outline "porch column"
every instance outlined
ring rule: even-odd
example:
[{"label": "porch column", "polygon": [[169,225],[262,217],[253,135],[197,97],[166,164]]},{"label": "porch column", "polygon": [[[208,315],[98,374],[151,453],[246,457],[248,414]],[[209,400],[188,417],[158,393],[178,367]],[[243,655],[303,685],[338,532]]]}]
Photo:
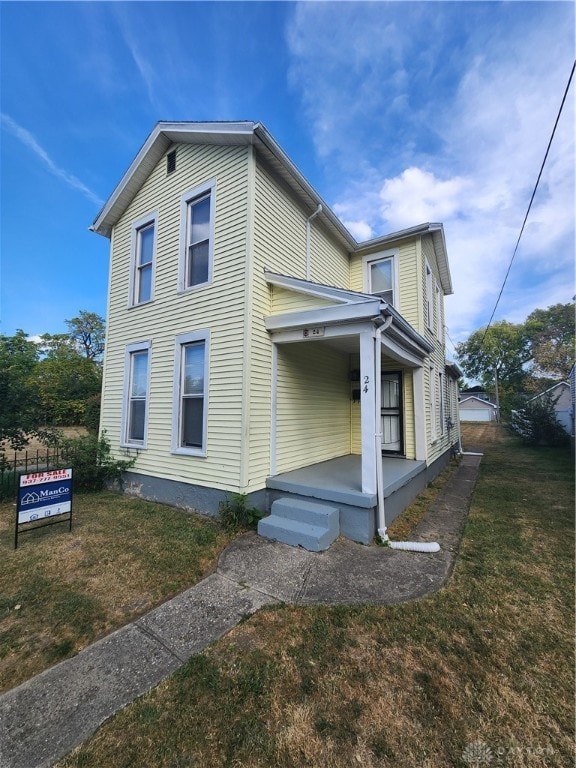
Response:
[{"label": "porch column", "polygon": [[376,431],[375,384],[374,332],[370,331],[360,333],[360,375],[361,397],[361,437],[362,453],[361,457],[362,477],[362,493],[373,494],[377,493],[376,480],[376,464],[375,435]]},{"label": "porch column", "polygon": [[414,412],[415,450],[415,456],[416,460],[426,461],[427,457],[426,422],[427,409],[426,408],[424,392],[424,370],[422,366],[412,369],[413,387]]}]

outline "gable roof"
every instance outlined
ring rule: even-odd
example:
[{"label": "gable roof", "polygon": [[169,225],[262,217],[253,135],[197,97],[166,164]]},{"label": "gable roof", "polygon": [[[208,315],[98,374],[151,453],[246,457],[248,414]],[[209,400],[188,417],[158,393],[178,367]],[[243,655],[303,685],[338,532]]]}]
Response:
[{"label": "gable roof", "polygon": [[569,383],[565,381],[561,381],[542,392],[529,399],[528,402],[532,402],[534,400],[544,396],[552,392],[559,387],[564,388],[570,389]]},{"label": "gable roof", "polygon": [[490,402],[491,401],[484,400],[475,396],[469,396],[471,397],[466,397],[459,400],[459,405],[472,401],[476,401],[478,405],[488,406],[496,410],[496,405]]},{"label": "gable roof", "polygon": [[258,152],[296,195],[304,207],[312,214],[321,204],[322,210],[318,215],[335,238],[351,253],[387,245],[412,237],[430,234],[434,247],[444,294],[452,294],[452,288],[442,223],[426,223],[376,238],[359,244],[340,220],[296,167],[261,122],[244,121],[240,122],[158,122],[89,229],[103,236],[110,237],[112,230],[158,163],[173,144],[206,144],[228,146],[254,146]]}]

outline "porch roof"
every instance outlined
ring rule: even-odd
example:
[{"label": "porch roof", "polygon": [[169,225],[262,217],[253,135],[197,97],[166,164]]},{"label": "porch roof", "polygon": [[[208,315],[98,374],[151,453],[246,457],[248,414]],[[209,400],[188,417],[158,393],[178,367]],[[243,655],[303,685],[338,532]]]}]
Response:
[{"label": "porch roof", "polygon": [[[395,358],[412,366],[420,366],[425,357],[432,352],[433,346],[410,325],[392,306],[375,295],[352,291],[265,271],[265,279],[270,284],[335,302],[329,306],[292,311],[269,315],[265,319],[265,327],[279,344],[321,338],[326,341],[348,336],[355,336],[383,325],[387,321],[382,337],[382,346]],[[312,328],[318,333],[309,333]]]}]

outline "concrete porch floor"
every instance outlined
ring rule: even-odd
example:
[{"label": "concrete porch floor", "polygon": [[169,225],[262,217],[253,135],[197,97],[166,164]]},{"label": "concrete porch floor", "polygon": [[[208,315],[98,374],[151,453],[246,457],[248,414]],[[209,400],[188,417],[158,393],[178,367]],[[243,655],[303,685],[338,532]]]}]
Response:
[{"label": "concrete porch floor", "polygon": [[[361,484],[361,455],[346,455],[340,457],[269,477],[266,482],[268,488],[284,492],[365,508],[373,508],[376,504],[376,494],[363,494]],[[384,498],[388,497],[426,469],[426,462],[393,457],[382,456],[384,487]]]}]

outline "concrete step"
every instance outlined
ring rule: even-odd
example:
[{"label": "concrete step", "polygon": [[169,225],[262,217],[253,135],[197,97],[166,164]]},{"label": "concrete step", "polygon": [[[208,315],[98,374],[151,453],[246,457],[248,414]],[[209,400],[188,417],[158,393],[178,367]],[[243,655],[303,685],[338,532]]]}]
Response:
[{"label": "concrete step", "polygon": [[336,532],[336,537],[339,533],[339,509],[331,505],[315,502],[284,497],[274,501],[271,507],[271,514],[280,517],[297,521],[314,526],[325,527]]},{"label": "concrete step", "polygon": [[273,514],[260,520],[258,524],[258,534],[264,537],[279,541],[294,546],[300,546],[310,551],[319,551],[327,549],[338,536],[338,532],[332,527],[314,525],[290,518],[282,517]]}]

